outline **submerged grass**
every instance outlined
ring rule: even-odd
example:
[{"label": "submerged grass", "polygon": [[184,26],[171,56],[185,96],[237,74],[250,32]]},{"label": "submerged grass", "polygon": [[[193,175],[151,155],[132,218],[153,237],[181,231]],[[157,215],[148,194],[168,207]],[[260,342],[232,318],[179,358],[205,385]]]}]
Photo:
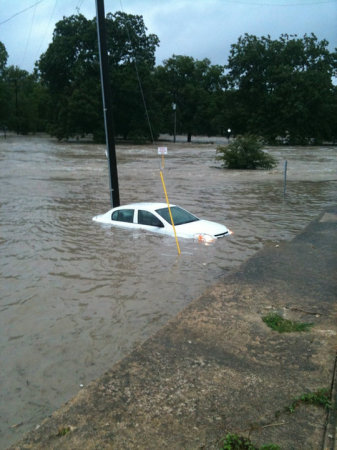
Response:
[{"label": "submerged grass", "polygon": [[284,318],[278,314],[274,313],[271,313],[261,319],[266,323],[267,326],[280,333],[289,332],[298,332],[307,331],[315,324],[311,323],[303,323],[289,320]]}]

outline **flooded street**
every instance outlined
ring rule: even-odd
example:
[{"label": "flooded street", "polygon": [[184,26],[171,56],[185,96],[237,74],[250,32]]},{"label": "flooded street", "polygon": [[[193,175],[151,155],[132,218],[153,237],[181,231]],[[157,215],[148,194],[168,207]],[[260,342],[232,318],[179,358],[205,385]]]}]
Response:
[{"label": "flooded street", "polygon": [[[207,144],[168,143],[164,174],[170,202],[178,204],[200,217],[222,223],[234,231],[234,235],[207,245],[189,240],[179,239],[182,254],[178,257],[174,239],[145,232],[106,227],[91,221],[94,215],[106,212],[110,207],[107,163],[104,146],[80,143],[60,143],[48,137],[0,137],[0,192],[1,222],[0,245],[1,254],[0,337],[1,372],[0,383],[0,448],[6,448],[76,393],[80,388],[99,376],[133,348],[152,334],[220,277],[240,264],[264,246],[290,240],[326,207],[336,204],[337,170],[337,147],[277,147],[269,149],[280,164],[271,171],[223,171],[215,158],[215,145]],[[140,201],[165,201],[159,174],[160,159],[154,146],[117,146],[117,154],[121,203]],[[287,196],[283,196],[283,161],[288,160]]]}]

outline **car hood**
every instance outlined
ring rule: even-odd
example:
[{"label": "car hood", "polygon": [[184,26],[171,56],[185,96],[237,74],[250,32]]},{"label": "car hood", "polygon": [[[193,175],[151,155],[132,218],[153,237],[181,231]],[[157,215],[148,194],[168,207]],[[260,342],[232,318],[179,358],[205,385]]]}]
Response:
[{"label": "car hood", "polygon": [[184,235],[184,234],[193,236],[197,234],[207,234],[213,236],[219,235],[230,231],[225,226],[221,224],[205,220],[199,220],[197,221],[188,223],[176,226],[177,233]]}]

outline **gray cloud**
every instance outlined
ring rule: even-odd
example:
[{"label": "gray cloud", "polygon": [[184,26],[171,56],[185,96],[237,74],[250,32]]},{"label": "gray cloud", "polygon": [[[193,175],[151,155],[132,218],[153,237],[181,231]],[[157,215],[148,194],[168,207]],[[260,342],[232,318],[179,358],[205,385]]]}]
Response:
[{"label": "gray cloud", "polygon": [[[328,39],[332,51],[337,45],[337,1],[303,0],[243,0],[239,1],[223,0],[140,0],[125,0],[118,2],[114,0],[105,0],[105,12],[114,12],[122,9],[128,13],[142,15],[149,32],[157,34],[160,40],[160,46],[156,55],[158,64],[175,54],[184,54],[198,59],[209,58],[213,64],[226,64],[231,44],[235,43],[240,35],[247,33],[259,36],[268,35],[276,39],[283,33],[296,34],[301,37],[306,33],[315,33],[319,39]],[[0,40],[5,44],[9,57],[8,63],[30,71],[33,69],[34,63],[45,50],[52,38],[52,33],[56,22],[66,16],[76,13],[76,8],[89,19],[95,16],[95,0],[43,0],[42,2],[0,26]],[[11,0],[5,8],[1,7],[0,22],[34,4],[34,0]]]}]

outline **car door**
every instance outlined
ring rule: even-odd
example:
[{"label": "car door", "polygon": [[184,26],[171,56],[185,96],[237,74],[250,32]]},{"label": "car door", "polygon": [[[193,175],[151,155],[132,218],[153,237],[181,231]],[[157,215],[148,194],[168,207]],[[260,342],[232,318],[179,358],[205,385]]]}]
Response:
[{"label": "car door", "polygon": [[130,208],[126,209],[126,208],[122,209],[119,209],[114,211],[111,216],[111,219],[114,225],[129,228],[135,228],[134,220],[134,216],[135,210]]},{"label": "car door", "polygon": [[151,212],[144,210],[140,209],[138,210],[137,219],[138,227],[149,231],[158,233],[162,234],[164,231],[164,225],[162,221]]}]

